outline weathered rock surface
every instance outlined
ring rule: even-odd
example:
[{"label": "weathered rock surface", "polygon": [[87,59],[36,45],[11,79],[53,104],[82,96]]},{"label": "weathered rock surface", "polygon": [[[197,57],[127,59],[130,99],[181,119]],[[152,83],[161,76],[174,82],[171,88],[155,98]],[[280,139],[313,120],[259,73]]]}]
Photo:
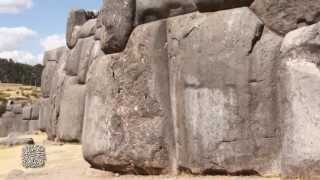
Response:
[{"label": "weathered rock surface", "polygon": [[299,26],[303,26],[313,24],[320,21],[320,5],[318,0],[279,0],[255,0],[251,7],[251,8],[265,23],[268,27],[282,35],[284,35],[290,31],[299,27]]},{"label": "weathered rock surface", "polygon": [[23,112],[23,108],[22,104],[14,104],[12,107],[12,112],[15,114],[22,114]]},{"label": "weathered rock surface", "polygon": [[277,106],[274,80],[272,76],[276,63],[276,58],[279,51],[282,39],[266,28],[263,31],[263,23],[247,8],[239,8],[237,9],[207,14],[191,14],[177,18],[173,18],[168,21],[168,41],[170,64],[171,103],[176,127],[178,168],[187,170],[196,174],[263,174],[273,172],[273,164],[277,159],[279,151],[279,126],[276,108]]},{"label": "weathered rock surface", "polygon": [[78,76],[78,79],[80,84],[84,84],[85,83],[87,74],[89,67],[96,58],[102,55],[103,55],[99,41],[95,41],[93,37],[91,35],[91,37],[80,39],[78,43],[75,47],[75,48],[70,51],[70,55],[67,60],[66,62],[65,69],[67,75],[72,76]]},{"label": "weathered rock surface", "polygon": [[38,120],[33,120],[29,121],[29,126],[28,130],[31,134],[32,133],[36,131],[40,131],[40,121]]},{"label": "weathered rock surface", "polygon": [[70,142],[81,141],[82,129],[84,113],[85,97],[85,85],[76,84],[78,83],[77,77],[69,77],[64,81],[64,86],[62,92],[59,117],[57,127],[57,135],[58,139],[63,141]]},{"label": "weathered rock surface", "polygon": [[6,106],[6,111],[8,111],[12,112],[16,114],[21,114],[23,113],[23,109],[22,104],[16,103],[14,102],[16,101],[9,101]]},{"label": "weathered rock surface", "polygon": [[32,112],[32,106],[28,105],[29,106],[25,106],[23,109],[23,120],[31,120]]},{"label": "weathered rock surface", "polygon": [[320,80],[320,76],[319,66],[320,62],[319,27],[320,23],[312,26],[302,28],[295,31],[291,32],[286,36],[282,45],[283,55],[281,61],[280,77],[281,81],[281,100],[283,103],[281,110],[283,118],[283,131],[282,160],[281,168],[284,176],[315,176],[319,175],[320,169],[320,143],[319,126],[318,122],[320,117],[319,108],[320,99],[318,95],[320,92],[319,84]]},{"label": "weathered rock surface", "polygon": [[318,132],[319,128],[318,122],[319,116],[319,106],[320,99],[313,95],[320,93],[320,89],[318,85],[320,81],[319,75],[320,73],[318,65],[320,53],[319,46],[307,45],[292,50],[286,54],[283,60],[282,78],[282,99],[286,106],[283,107],[284,119],[283,130],[284,136],[282,154],[282,169],[284,174],[288,176],[308,176],[317,175],[320,171],[320,154],[319,150],[320,144],[320,136]]},{"label": "weathered rock surface", "polygon": [[96,30],[96,19],[91,19],[87,21],[81,26],[81,27],[79,31],[78,38],[86,38],[94,35]]},{"label": "weathered rock surface", "polygon": [[57,49],[46,52],[44,56],[44,63],[45,67],[42,73],[41,82],[41,87],[42,97],[48,98],[50,95],[52,80],[55,79],[54,74],[56,71],[57,65],[62,56],[66,54],[66,48],[57,48]]},{"label": "weathered rock surface", "polygon": [[51,87],[50,95],[48,101],[49,102],[45,102],[45,107],[44,111],[48,111],[47,117],[45,118],[47,123],[46,126],[46,131],[48,135],[48,139],[53,141],[56,137],[57,133],[57,127],[60,110],[61,99],[63,87],[65,80],[67,77],[66,73],[64,70],[67,62],[70,58],[69,57],[69,51],[65,51],[65,52],[60,58],[56,70],[54,74],[55,78],[52,82]]},{"label": "weathered rock surface", "polygon": [[[280,36],[303,24],[312,24],[318,21],[318,6],[314,0],[306,1],[281,0],[255,1],[251,7],[261,19],[247,7],[221,11],[220,10],[250,5],[253,0],[209,0],[179,1],[105,0],[103,7],[97,18],[95,14],[80,14],[78,19],[70,16],[68,28],[73,33],[66,33],[72,46],[62,51],[49,51],[43,60],[46,67],[43,77],[43,97],[40,110],[40,129],[47,131],[49,140],[74,141],[82,141],[84,158],[94,167],[119,173],[154,174],[176,173],[183,171],[196,174],[215,175],[253,175],[280,174],[284,176],[297,176],[320,175],[320,139],[318,131],[318,114],[320,101],[318,97],[320,46],[319,35],[320,29],[318,24],[302,28],[287,34],[283,42]],[[202,12],[218,11],[214,13],[189,13],[197,10]],[[187,13],[177,17],[171,17]]]},{"label": "weathered rock surface", "polygon": [[320,45],[320,23],[318,23],[313,25],[300,28],[296,30],[292,31],[287,34],[286,35],[282,44],[281,51],[283,53],[285,53],[292,49],[293,49],[302,45],[309,44]]},{"label": "weathered rock surface", "polygon": [[31,120],[39,120],[39,110],[40,106],[39,108],[39,102],[36,102],[32,104],[32,107]]},{"label": "weathered rock surface", "polygon": [[29,122],[27,121],[23,121],[22,114],[16,114],[12,112],[7,112],[3,114],[0,119],[0,137],[5,137],[9,135],[7,134],[14,133],[23,133],[28,132],[29,124]]},{"label": "weathered rock surface", "polygon": [[101,39],[101,47],[104,52],[108,54],[112,53],[121,52],[125,47],[129,37],[133,29],[135,5],[135,0],[103,0],[103,6],[100,13],[102,26]]},{"label": "weathered rock surface", "polygon": [[194,2],[194,0],[160,0],[156,1],[152,0],[136,0],[135,23],[136,26],[145,23],[161,19],[179,15],[189,13],[197,10],[197,8]]},{"label": "weathered rock surface", "polygon": [[49,125],[49,121],[50,117],[49,118],[50,112],[50,106],[49,99],[47,98],[41,98],[39,101],[40,105],[39,114],[39,129],[42,131],[46,131],[48,130],[47,127]]},{"label": "weathered rock surface", "polygon": [[93,37],[89,37],[91,38],[83,39],[82,46],[80,50],[80,51],[73,53],[72,55],[79,53],[78,56],[80,58],[76,59],[72,59],[79,63],[77,73],[79,79],[79,83],[84,84],[86,80],[87,73],[90,65],[94,58],[94,57],[90,56],[94,54],[93,49],[95,45],[95,41]]},{"label": "weathered rock surface", "polygon": [[173,126],[170,116],[170,112],[168,72],[168,59],[165,46],[166,42],[166,30],[164,21],[160,21],[143,26],[140,26],[134,31],[128,44],[128,48],[122,53],[102,57],[93,62],[88,74],[86,105],[85,108],[85,119],[82,139],[84,156],[94,167],[121,173],[154,174],[160,174],[170,171],[171,162],[170,155],[173,150]]},{"label": "weathered rock surface", "polygon": [[[84,50],[83,47],[86,46],[85,40],[81,39],[80,39],[76,46],[69,52],[70,56],[67,58],[64,70],[65,71],[67,75],[72,76],[77,76],[78,74],[79,64],[81,59],[81,55],[85,53],[89,52],[89,48],[88,50]],[[82,51],[83,49],[84,51],[84,52]]]},{"label": "weathered rock surface", "polygon": [[[79,36],[85,36],[89,35],[86,33],[92,33],[91,30],[91,22],[87,22],[88,20],[93,19],[94,19],[96,15],[92,12],[86,11],[82,9],[78,10],[72,10],[69,14],[67,25],[66,35],[66,39],[67,45],[70,49],[74,48],[74,47],[77,43]],[[86,24],[83,28],[80,27],[83,25]]]}]

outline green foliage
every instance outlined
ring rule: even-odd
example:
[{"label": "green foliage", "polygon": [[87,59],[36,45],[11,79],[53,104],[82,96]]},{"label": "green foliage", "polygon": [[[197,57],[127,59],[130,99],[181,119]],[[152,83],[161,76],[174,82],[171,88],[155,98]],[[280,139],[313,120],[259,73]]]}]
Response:
[{"label": "green foliage", "polygon": [[26,64],[16,63],[12,60],[4,59],[0,58],[0,81],[3,83],[11,83],[29,85],[36,86],[40,86],[41,84],[41,75],[43,70],[43,66],[39,64],[34,66],[28,65]]}]

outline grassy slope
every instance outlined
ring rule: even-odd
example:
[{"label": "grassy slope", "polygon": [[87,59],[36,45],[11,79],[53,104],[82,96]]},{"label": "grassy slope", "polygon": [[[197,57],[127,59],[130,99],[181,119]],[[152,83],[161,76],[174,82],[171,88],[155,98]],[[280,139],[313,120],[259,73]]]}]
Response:
[{"label": "grassy slope", "polygon": [[33,101],[39,98],[40,96],[40,88],[38,87],[30,86],[26,86],[19,84],[10,84],[0,83],[0,100],[4,99],[8,100],[11,99],[15,99],[25,101]]}]

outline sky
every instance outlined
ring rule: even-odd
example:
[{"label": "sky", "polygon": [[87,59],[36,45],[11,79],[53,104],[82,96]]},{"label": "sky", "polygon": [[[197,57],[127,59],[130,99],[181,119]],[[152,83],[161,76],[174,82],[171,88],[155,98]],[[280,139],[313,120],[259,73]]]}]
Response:
[{"label": "sky", "polygon": [[89,10],[99,10],[103,0],[0,0],[0,58],[10,58],[17,62],[34,65],[42,62],[43,53],[48,50],[54,49],[66,45],[65,38],[66,25],[68,14],[71,9],[79,9],[83,8]]}]

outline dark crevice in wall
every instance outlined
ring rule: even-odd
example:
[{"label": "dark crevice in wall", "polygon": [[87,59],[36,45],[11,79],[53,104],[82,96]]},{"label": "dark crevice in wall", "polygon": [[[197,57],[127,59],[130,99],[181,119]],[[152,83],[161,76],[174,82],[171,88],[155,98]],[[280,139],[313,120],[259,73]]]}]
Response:
[{"label": "dark crevice in wall", "polygon": [[252,40],[251,47],[248,53],[249,56],[252,52],[253,52],[254,48],[257,43],[261,38],[263,33],[264,27],[264,25],[260,24],[262,25],[258,25],[258,27],[256,29],[255,35],[253,39]]}]

